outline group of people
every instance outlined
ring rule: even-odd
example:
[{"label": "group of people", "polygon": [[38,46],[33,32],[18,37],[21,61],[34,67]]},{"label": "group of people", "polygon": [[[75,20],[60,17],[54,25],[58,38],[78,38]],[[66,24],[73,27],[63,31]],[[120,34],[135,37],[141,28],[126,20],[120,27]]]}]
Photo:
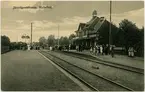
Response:
[{"label": "group of people", "polygon": [[82,52],[83,50],[83,46],[81,45],[77,45],[76,48],[77,51]]},{"label": "group of people", "polygon": [[94,46],[91,46],[90,51],[90,53],[97,55],[106,55],[111,54],[112,57],[114,57],[114,46],[110,46],[110,48],[108,44],[106,45],[97,45],[93,47]]},{"label": "group of people", "polygon": [[133,47],[129,47],[128,52],[128,56],[130,57],[134,57],[134,53],[136,52]]}]

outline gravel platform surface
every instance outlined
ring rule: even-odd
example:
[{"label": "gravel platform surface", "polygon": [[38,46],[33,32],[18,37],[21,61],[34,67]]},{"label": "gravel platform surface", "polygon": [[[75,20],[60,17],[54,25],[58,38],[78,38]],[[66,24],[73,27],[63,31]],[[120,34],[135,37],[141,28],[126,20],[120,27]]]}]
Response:
[{"label": "gravel platform surface", "polygon": [[41,56],[39,55],[37,51],[11,51],[11,52],[4,54],[0,57],[2,57],[1,64],[1,89],[4,91],[61,91],[82,91],[82,89],[75,83],[61,72],[48,61]]}]

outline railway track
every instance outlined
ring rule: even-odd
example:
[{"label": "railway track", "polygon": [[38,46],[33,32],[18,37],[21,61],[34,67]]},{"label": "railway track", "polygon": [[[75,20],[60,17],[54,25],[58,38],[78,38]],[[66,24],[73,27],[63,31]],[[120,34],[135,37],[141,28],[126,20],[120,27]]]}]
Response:
[{"label": "railway track", "polygon": [[[77,78],[90,88],[94,91],[114,91],[112,90],[117,91],[132,91],[134,90],[121,84],[115,82],[109,79],[97,74],[91,72],[87,70],[75,65],[68,62],[67,61],[53,55],[48,52],[42,51],[39,52],[41,53],[51,60],[58,65],[71,74]],[[84,77],[86,75],[82,75],[79,73],[88,74],[89,76],[89,78],[93,78],[98,81],[101,81],[97,83],[93,81],[90,81],[88,78]],[[105,84],[102,86],[98,84],[103,84],[101,83]],[[106,89],[111,89],[109,90]]]},{"label": "railway track", "polygon": [[[74,77],[80,81],[86,86],[88,86],[86,87],[90,89],[90,91],[99,91],[99,90],[90,84],[88,83],[84,80],[72,72],[66,68],[64,67],[60,64],[49,58],[51,61],[60,67],[68,73],[72,75]],[[41,54],[45,56],[44,53],[42,54],[42,52],[38,52],[41,53]],[[47,58],[48,58],[48,57],[47,56]]]},{"label": "railway track", "polygon": [[144,69],[142,69],[134,67],[124,65],[111,62],[107,62],[102,60],[98,60],[98,59],[92,56],[78,53],[71,52],[65,51],[62,52],[58,51],[57,52],[67,55],[77,58],[89,61],[101,64],[108,66],[109,66],[121,69],[132,72],[140,74],[144,74]]}]

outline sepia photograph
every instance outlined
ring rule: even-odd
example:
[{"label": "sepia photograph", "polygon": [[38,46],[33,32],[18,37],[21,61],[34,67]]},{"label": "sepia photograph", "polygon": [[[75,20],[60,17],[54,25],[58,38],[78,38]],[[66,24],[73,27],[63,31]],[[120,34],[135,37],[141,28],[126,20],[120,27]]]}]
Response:
[{"label": "sepia photograph", "polygon": [[4,0],[0,1],[1,5],[1,91],[111,91],[144,91],[144,1],[117,1],[113,0],[97,1],[50,1],[40,1],[36,0],[30,1],[23,1]]}]

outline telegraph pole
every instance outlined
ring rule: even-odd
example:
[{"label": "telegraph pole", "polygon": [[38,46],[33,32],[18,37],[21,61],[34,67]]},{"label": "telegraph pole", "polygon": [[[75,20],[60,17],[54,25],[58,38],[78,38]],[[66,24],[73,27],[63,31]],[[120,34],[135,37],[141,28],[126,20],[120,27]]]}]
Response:
[{"label": "telegraph pole", "polygon": [[32,22],[31,25],[31,44],[30,44],[32,47]]},{"label": "telegraph pole", "polygon": [[110,20],[109,33],[109,48],[112,43],[112,42],[111,39],[112,41],[111,29],[111,19],[112,7],[112,1],[110,0]]},{"label": "telegraph pole", "polygon": [[58,25],[58,48],[59,46],[59,23]]}]

